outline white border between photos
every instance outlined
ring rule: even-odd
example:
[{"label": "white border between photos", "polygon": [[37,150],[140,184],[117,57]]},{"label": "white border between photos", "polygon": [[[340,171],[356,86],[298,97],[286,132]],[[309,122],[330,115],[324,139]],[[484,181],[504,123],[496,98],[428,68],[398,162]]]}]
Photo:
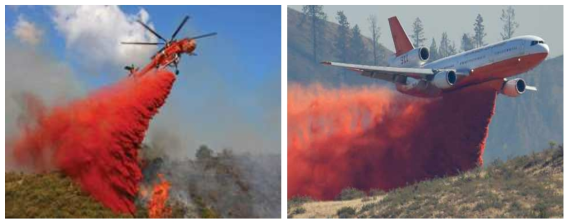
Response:
[{"label": "white border between photos", "polygon": [[[448,5],[459,5],[467,2],[449,0],[428,1],[416,0],[411,1],[367,0],[340,1],[342,0],[318,1],[283,0],[245,0],[241,1],[219,0],[213,0],[204,2],[194,1],[155,1],[145,0],[139,1],[127,0],[121,1],[87,0],[80,3],[87,4],[129,4],[144,5],[161,3],[166,4],[172,4],[211,5],[215,4],[222,5],[282,5],[281,12],[281,28],[282,32],[281,39],[281,115],[281,154],[282,168],[281,173],[282,187],[281,192],[282,198],[281,203],[282,219],[218,219],[214,220],[198,219],[166,219],[162,220],[144,219],[109,219],[104,221],[112,223],[130,222],[135,223],[154,223],[161,222],[184,223],[195,222],[226,223],[232,222],[237,224],[250,223],[275,223],[279,222],[302,223],[322,222],[345,223],[357,221],[343,220],[342,219],[330,220],[287,219],[287,126],[287,62],[287,21],[287,5],[319,4],[340,5],[346,5],[350,3],[354,5],[393,5],[398,4],[425,5],[429,4]],[[484,0],[477,2],[468,2],[467,3],[491,5],[547,4],[564,5],[564,24],[571,24],[571,18],[566,11],[568,7],[564,4],[570,1],[558,0],[535,1],[525,0],[520,1],[512,0],[504,1]],[[572,201],[570,192],[564,189],[564,219],[552,220],[535,220],[531,219],[509,220],[492,219],[486,221],[495,223],[516,222],[530,223],[535,222],[563,222],[567,219],[572,219],[571,206],[565,206]],[[487,220],[469,219],[459,220],[451,219],[447,220],[427,219],[422,220],[418,219],[364,219],[358,221],[371,223],[388,222],[401,222],[412,223],[420,221],[432,223],[453,222],[465,222],[480,223]],[[8,223],[18,223],[37,222],[48,223],[77,222],[98,223],[102,220],[92,219],[79,220],[71,219],[51,219],[47,220],[29,219],[7,219]],[[81,2],[69,0],[53,0],[51,1],[5,1],[5,4],[21,5],[26,4],[32,5],[37,4],[52,4],[73,5]],[[566,116],[568,111],[571,111],[571,101],[564,100],[564,143],[569,137],[573,137],[567,130],[573,125],[572,120]],[[564,70],[564,86],[573,86],[570,79],[566,74],[570,67],[570,57],[565,57]],[[569,186],[573,177],[568,166],[564,164],[564,187]],[[6,82],[2,87],[2,112],[5,118],[5,90]],[[573,97],[568,88],[564,88],[564,99],[569,99]],[[569,29],[564,28],[564,41],[571,37]],[[2,200],[2,214],[5,215],[5,200]],[[4,42],[2,48],[5,52],[5,35],[1,35]],[[2,11],[2,19],[5,20],[5,7]],[[2,60],[3,72],[5,72],[5,60]],[[571,47],[564,42],[564,50]],[[5,165],[5,155],[2,153],[2,160]],[[5,183],[4,173],[1,180]],[[570,157],[569,153],[565,153],[565,157]],[[2,32],[6,32],[7,28],[5,26]],[[4,183],[1,190],[5,190]],[[2,123],[5,127],[5,119]],[[3,54],[2,58],[8,56]],[[5,137],[5,128],[3,133]]]}]

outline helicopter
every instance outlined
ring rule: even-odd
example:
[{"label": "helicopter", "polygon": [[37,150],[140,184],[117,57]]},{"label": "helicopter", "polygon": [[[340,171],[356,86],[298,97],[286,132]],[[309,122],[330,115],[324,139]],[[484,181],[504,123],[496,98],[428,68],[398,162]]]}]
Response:
[{"label": "helicopter", "polygon": [[136,20],[140,24],[147,30],[163,42],[121,42],[121,44],[130,45],[145,45],[156,46],[163,45],[158,52],[151,57],[151,62],[142,69],[140,70],[133,65],[123,67],[130,72],[130,76],[138,74],[144,74],[154,68],[163,68],[169,66],[175,68],[175,74],[178,75],[179,73],[178,65],[181,59],[181,55],[185,53],[191,56],[198,56],[194,52],[197,46],[196,40],[198,39],[217,35],[216,32],[209,33],[192,37],[189,37],[178,40],[175,38],[179,32],[188,20],[190,16],[185,16],[183,20],[168,40],[159,34],[140,20]]}]

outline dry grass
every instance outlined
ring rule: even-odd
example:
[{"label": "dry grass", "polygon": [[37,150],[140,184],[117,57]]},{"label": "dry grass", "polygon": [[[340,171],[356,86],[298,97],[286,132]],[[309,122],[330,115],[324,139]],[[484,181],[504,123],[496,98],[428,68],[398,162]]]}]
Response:
[{"label": "dry grass", "polygon": [[[6,185],[5,192],[5,201],[6,205],[5,212],[6,218],[125,218],[132,217],[129,215],[116,214],[93,199],[86,193],[81,190],[79,186],[63,175],[59,173],[35,174],[5,173],[5,181]],[[141,214],[145,214],[144,210]]]},{"label": "dry grass", "polygon": [[[376,196],[374,197],[368,197],[369,200],[365,200],[361,198],[350,200],[339,201],[317,202],[310,202],[304,203],[298,206],[295,206],[289,209],[289,214],[291,214],[293,218],[316,218],[320,217],[333,218],[338,218],[337,211],[345,207],[355,208],[356,212],[361,210],[363,206],[376,203],[382,200],[384,196]],[[300,213],[300,208],[306,212]]]},{"label": "dry grass", "polygon": [[[368,217],[379,218],[522,218],[563,218],[563,147],[559,146],[544,151],[526,156],[520,156],[503,163],[498,161],[484,168],[478,168],[455,176],[424,181],[417,184],[394,190],[370,200],[357,199],[344,201],[329,201],[300,203],[289,208],[289,217],[298,218],[337,218],[337,211],[344,207],[356,208],[356,213],[353,217],[364,218]],[[298,207],[304,208],[305,212],[301,214],[294,214],[290,212]]]}]

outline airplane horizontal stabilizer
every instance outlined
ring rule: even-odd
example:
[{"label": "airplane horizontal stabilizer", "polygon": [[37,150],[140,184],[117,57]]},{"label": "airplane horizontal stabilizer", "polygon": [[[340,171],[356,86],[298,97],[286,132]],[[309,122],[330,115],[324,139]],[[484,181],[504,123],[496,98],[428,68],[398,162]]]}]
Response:
[{"label": "airplane horizontal stabilizer", "polygon": [[537,88],[534,86],[526,86],[526,89],[532,91],[537,91]]}]

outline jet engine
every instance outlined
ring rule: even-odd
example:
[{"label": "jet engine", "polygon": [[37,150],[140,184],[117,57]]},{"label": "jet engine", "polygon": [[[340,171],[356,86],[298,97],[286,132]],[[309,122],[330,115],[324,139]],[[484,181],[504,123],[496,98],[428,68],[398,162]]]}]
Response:
[{"label": "jet engine", "polygon": [[434,75],[433,80],[431,80],[431,83],[435,86],[441,89],[445,89],[450,87],[454,85],[456,82],[457,78],[456,73],[452,70],[444,70],[446,71],[441,71]]},{"label": "jet engine", "polygon": [[430,56],[430,52],[428,48],[424,47],[413,49],[412,50],[397,57],[391,58],[388,63],[392,66],[395,67],[419,67],[424,64],[426,63]]},{"label": "jet engine", "polygon": [[527,87],[527,86],[524,80],[519,78],[517,78],[505,82],[502,88],[501,93],[507,96],[512,97],[516,97],[524,93]]}]

